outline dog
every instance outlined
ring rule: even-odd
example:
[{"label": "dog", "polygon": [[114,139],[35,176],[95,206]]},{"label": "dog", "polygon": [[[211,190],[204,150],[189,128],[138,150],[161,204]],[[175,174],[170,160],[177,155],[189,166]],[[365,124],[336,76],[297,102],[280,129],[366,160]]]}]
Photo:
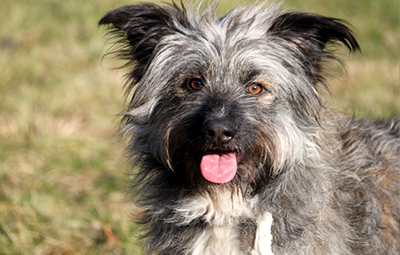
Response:
[{"label": "dog", "polygon": [[337,45],[343,45],[351,52],[359,51],[360,47],[353,34],[344,21],[315,14],[282,10],[282,4],[259,3],[235,8],[219,19],[216,14],[216,3],[200,8],[186,7],[182,4],[161,5],[143,4],[125,6],[107,13],[98,23],[107,26],[116,43],[112,53],[125,60],[129,71],[125,88],[130,101],[122,116],[121,132],[128,141],[127,150],[132,162],[130,193],[135,201],[143,210],[141,220],[148,254],[201,255],[224,254],[234,255],[327,254],[400,254],[399,203],[399,118],[373,122],[339,114],[325,104],[329,88],[325,79],[327,72],[325,62],[338,59],[333,52]]}]

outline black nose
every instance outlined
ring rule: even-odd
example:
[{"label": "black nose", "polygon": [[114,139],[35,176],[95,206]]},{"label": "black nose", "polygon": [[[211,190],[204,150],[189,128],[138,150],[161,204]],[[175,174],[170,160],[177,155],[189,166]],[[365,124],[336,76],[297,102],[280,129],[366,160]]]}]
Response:
[{"label": "black nose", "polygon": [[237,132],[237,127],[235,123],[234,122],[227,119],[212,119],[214,120],[209,120],[204,122],[203,125],[203,133],[208,141],[214,144],[215,145],[221,145],[229,143],[235,136]]}]

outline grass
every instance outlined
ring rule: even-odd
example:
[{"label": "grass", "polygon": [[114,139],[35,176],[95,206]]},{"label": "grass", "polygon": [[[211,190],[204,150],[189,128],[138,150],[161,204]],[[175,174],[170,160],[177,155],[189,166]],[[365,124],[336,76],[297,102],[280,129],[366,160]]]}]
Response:
[{"label": "grass", "polygon": [[[117,114],[123,107],[121,88],[123,71],[111,69],[119,64],[109,60],[102,63],[101,58],[106,50],[104,30],[97,28],[96,23],[107,11],[132,2],[125,0],[82,1],[74,0],[63,1],[51,0],[3,0],[0,12],[0,143],[0,254],[39,254],[43,255],[96,254],[140,254],[140,243],[137,239],[137,227],[131,221],[130,213],[136,210],[134,206],[127,202],[121,189],[128,166],[124,163],[123,145],[112,136],[118,124]],[[318,1],[287,0],[285,6],[298,10],[315,12],[348,20],[353,26],[363,50],[363,55],[343,56],[348,68],[347,74],[335,66],[341,78],[330,81],[334,89],[333,104],[344,108],[358,117],[378,118],[392,116],[399,113],[399,51],[399,3],[395,0],[366,0],[362,2],[355,0]],[[221,0],[221,13],[232,5],[231,1]]]}]

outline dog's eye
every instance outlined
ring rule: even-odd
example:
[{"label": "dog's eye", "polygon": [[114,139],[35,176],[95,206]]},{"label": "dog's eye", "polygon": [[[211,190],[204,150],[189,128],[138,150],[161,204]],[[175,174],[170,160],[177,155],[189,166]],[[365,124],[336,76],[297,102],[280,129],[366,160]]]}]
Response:
[{"label": "dog's eye", "polygon": [[202,83],[201,79],[197,78],[192,78],[188,80],[186,86],[187,84],[188,89],[192,91],[199,90],[203,85],[203,81]]},{"label": "dog's eye", "polygon": [[257,83],[254,83],[249,86],[248,87],[248,91],[252,94],[256,95],[260,94],[263,90],[263,89],[262,85]]}]

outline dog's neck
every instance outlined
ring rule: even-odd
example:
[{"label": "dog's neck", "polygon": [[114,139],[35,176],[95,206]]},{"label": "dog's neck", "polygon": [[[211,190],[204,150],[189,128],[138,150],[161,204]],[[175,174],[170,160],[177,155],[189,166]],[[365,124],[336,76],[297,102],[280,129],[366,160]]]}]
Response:
[{"label": "dog's neck", "polygon": [[257,228],[255,235],[255,239],[254,248],[251,252],[252,255],[273,255],[271,248],[272,239],[271,228],[273,219],[271,213],[267,212],[262,215],[257,217],[255,211],[257,198],[248,198],[236,193],[232,193],[228,191],[223,191],[219,192],[214,192],[212,196],[207,193],[203,194],[198,194],[185,199],[176,210],[185,221],[179,224],[187,224],[201,218],[206,222],[205,232],[198,236],[191,249],[191,254],[196,255],[230,254],[234,255],[243,253],[240,247],[241,239],[248,237],[241,237],[238,228],[240,222],[246,219],[254,222]]}]

